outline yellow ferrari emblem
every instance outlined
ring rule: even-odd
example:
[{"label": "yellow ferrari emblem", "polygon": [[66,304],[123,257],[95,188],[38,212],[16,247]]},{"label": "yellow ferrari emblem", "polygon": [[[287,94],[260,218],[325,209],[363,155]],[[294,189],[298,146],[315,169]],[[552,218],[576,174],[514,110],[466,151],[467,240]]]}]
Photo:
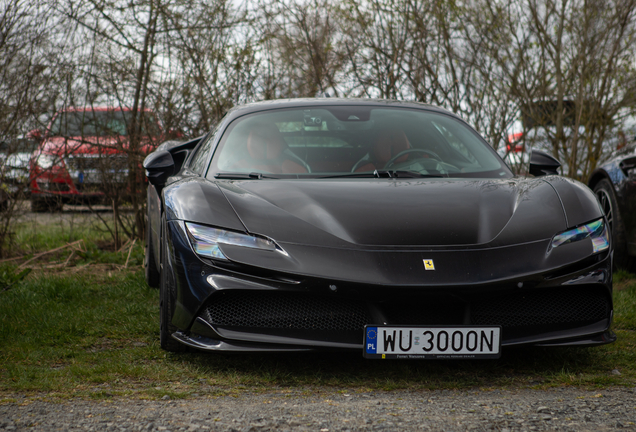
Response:
[{"label": "yellow ferrari emblem", "polygon": [[385,359],[386,358],[385,354],[382,354],[382,359]]},{"label": "yellow ferrari emblem", "polygon": [[428,259],[424,259],[423,262],[424,262],[425,270],[435,270],[433,260]]}]

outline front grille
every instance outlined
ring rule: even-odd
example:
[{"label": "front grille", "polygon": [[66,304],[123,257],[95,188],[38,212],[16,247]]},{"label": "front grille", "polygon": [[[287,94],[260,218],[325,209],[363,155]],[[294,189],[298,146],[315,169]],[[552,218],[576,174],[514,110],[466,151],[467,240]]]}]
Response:
[{"label": "front grille", "polygon": [[280,329],[319,330],[323,331],[334,330],[362,330],[365,324],[369,324],[371,320],[366,307],[363,303],[345,299],[315,296],[288,292],[264,292],[232,291],[216,293],[204,312],[206,320],[211,324],[220,326]]},{"label": "front grille", "polygon": [[353,335],[352,343],[361,340],[363,326],[371,324],[406,325],[498,325],[504,329],[504,338],[521,336],[591,324],[608,319],[612,302],[602,286],[580,286],[569,288],[555,288],[538,291],[517,292],[512,290],[495,295],[491,292],[488,296],[476,293],[473,299],[461,299],[456,296],[430,296],[414,293],[413,288],[407,291],[392,289],[391,298],[370,303],[365,299],[358,300],[336,296],[324,296],[306,293],[271,291],[221,291],[214,294],[200,316],[214,326],[256,329],[285,329],[299,331],[360,331],[360,336]]},{"label": "front grille", "polygon": [[102,194],[103,196],[104,190],[103,186],[99,183],[82,183],[76,182],[75,185],[78,191],[83,194]]},{"label": "front grille", "polygon": [[500,325],[505,328],[523,327],[552,324],[596,322],[608,317],[610,305],[606,296],[598,289],[591,287],[575,287],[575,288],[523,293],[497,297],[477,302],[472,307],[472,323],[479,325]]},{"label": "front grille", "polygon": [[122,184],[126,182],[128,171],[128,158],[124,155],[73,155],[65,158],[65,162],[68,172],[77,188],[83,193],[98,192],[102,191],[100,186],[106,184]]},{"label": "front grille", "polygon": [[124,155],[73,155],[65,158],[64,160],[68,171],[72,173],[77,172],[102,171],[120,171],[128,169],[128,158]]},{"label": "front grille", "polygon": [[37,181],[38,187],[40,190],[54,192],[66,192],[70,191],[70,187],[67,183],[63,183],[46,181]]},{"label": "front grille", "polygon": [[71,189],[67,183],[63,183],[51,182],[49,183],[48,184],[48,189],[49,191],[62,192],[67,192]]},{"label": "front grille", "polygon": [[465,313],[466,304],[458,301],[449,301],[448,299],[430,298],[416,296],[414,297],[409,296],[408,301],[391,301],[380,305],[380,308],[384,313],[388,322],[397,325],[455,325],[462,324]]}]

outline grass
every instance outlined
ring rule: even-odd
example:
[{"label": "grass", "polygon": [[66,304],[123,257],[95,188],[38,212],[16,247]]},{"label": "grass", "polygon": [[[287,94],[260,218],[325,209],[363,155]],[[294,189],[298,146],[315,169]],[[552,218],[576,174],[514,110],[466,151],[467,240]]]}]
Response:
[{"label": "grass", "polygon": [[110,237],[103,224],[90,214],[74,213],[54,213],[52,214],[29,214],[24,217],[15,225],[10,252],[14,254],[30,254],[52,249],[83,238],[87,244],[109,241]]},{"label": "grass", "polygon": [[[119,271],[91,265],[81,270],[35,271],[16,286],[0,295],[0,401],[18,394],[38,396],[107,398],[120,395],[145,398],[155,398],[169,395],[174,398],[204,395],[239,394],[244,391],[300,390],[313,393],[325,388],[351,392],[368,390],[498,388],[569,386],[598,387],[636,385],[636,275],[618,271],[615,276],[615,315],[614,328],[619,338],[616,344],[593,348],[527,348],[505,349],[501,359],[494,361],[374,361],[362,359],[361,353],[330,353],[234,355],[191,352],[179,354],[166,353],[160,349],[158,341],[158,292],[146,286],[140,266],[141,254],[136,252],[134,268]],[[100,250],[89,232],[85,234],[91,245],[81,263],[96,263],[119,259],[124,255]],[[51,247],[69,240],[53,230],[37,240],[40,247]]]},{"label": "grass", "polygon": [[[110,264],[116,266],[125,264],[127,260],[130,267],[142,266],[144,252],[142,242],[138,242],[133,245],[122,240],[121,250],[116,250],[113,239],[103,222],[90,213],[56,213],[50,214],[29,215],[16,224],[7,256],[12,257],[18,257],[22,256],[28,259],[39,253],[59,248],[79,240],[83,241],[81,252],[77,247],[70,263],[74,266],[84,266],[88,264]],[[67,248],[46,255],[38,259],[31,266],[36,267],[45,265],[65,262],[73,249]],[[0,271],[6,270],[6,265],[0,264]],[[0,286],[2,285],[2,276],[0,272]],[[108,216],[101,215],[107,220]]]}]

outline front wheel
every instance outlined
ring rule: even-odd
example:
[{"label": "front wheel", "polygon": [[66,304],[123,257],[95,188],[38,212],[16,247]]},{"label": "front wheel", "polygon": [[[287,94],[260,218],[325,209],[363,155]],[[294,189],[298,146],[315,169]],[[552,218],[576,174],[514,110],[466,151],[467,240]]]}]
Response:
[{"label": "front wheel", "polygon": [[633,259],[631,259],[627,252],[627,245],[623,221],[619,211],[614,191],[611,182],[606,179],[602,179],[594,186],[594,191],[606,216],[611,234],[614,248],[614,266],[617,268],[626,268],[633,264]]},{"label": "front wheel", "polygon": [[167,223],[163,219],[161,228],[162,234],[160,238],[161,245],[160,249],[161,261],[159,282],[160,294],[160,345],[162,349],[171,352],[181,352],[185,351],[187,347],[170,336],[178,330],[172,323],[172,319],[174,312],[175,297],[174,288],[174,279],[172,269],[169,264],[168,253],[169,253],[167,239]]}]

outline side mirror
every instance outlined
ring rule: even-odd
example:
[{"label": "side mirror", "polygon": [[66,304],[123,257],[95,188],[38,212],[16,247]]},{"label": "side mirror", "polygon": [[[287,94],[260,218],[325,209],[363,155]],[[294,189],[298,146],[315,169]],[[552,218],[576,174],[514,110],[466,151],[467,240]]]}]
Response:
[{"label": "side mirror", "polygon": [[164,186],[167,180],[174,172],[175,164],[171,153],[167,151],[155,151],[147,156],[143,162],[143,166],[146,171],[146,175],[150,183],[156,186],[160,187]]},{"label": "side mirror", "polygon": [[623,160],[619,163],[619,167],[623,172],[626,177],[631,180],[632,179],[636,176],[636,157],[631,157]]},{"label": "side mirror", "polygon": [[558,175],[557,169],[561,166],[560,162],[550,154],[537,150],[533,149],[531,152],[529,166],[529,173],[535,176],[552,175]]},{"label": "side mirror", "polygon": [[29,131],[26,135],[27,139],[35,141],[40,142],[43,140],[43,136],[42,131],[38,129],[36,129]]}]

